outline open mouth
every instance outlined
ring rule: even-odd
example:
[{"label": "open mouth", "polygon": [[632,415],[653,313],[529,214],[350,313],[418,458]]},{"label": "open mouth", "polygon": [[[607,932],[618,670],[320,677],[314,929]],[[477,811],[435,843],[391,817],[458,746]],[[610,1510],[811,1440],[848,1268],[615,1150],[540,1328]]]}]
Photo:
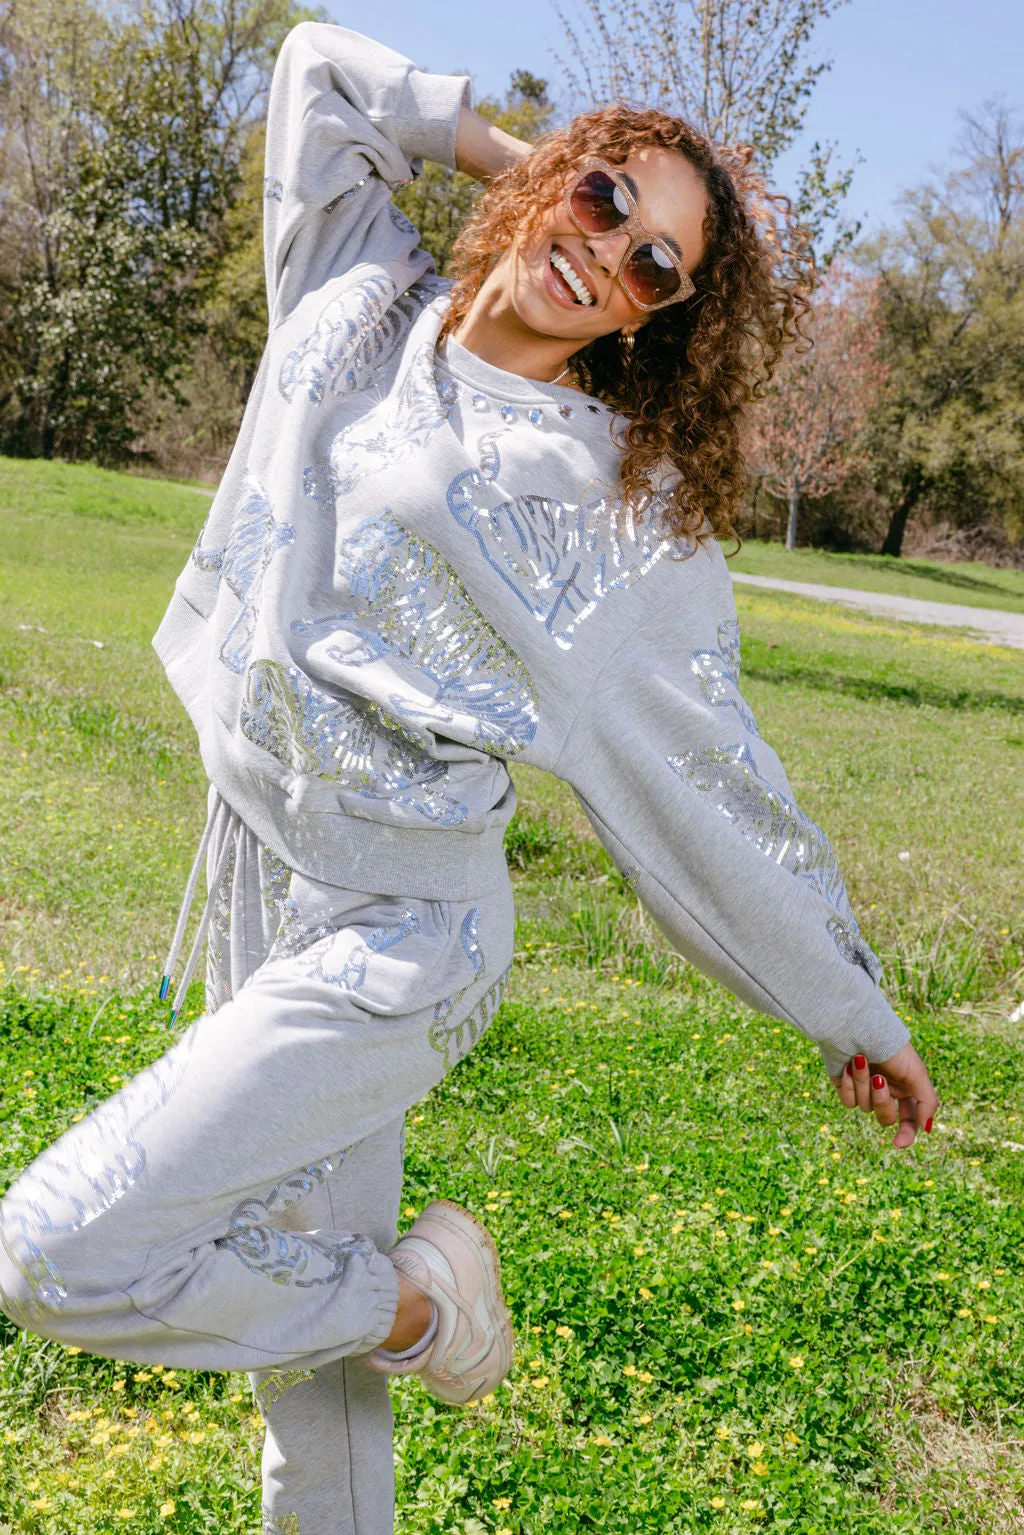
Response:
[{"label": "open mouth", "polygon": [[560,287],[571,300],[583,307],[588,307],[594,304],[595,298],[582,274],[578,272],[565,252],[557,245],[553,243],[549,257],[549,262]]}]

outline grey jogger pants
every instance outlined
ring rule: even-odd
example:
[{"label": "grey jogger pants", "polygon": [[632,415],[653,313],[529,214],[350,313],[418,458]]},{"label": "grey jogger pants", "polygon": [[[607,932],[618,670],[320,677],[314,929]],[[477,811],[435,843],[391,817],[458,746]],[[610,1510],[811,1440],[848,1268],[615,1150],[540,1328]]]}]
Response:
[{"label": "grey jogger pants", "polygon": [[369,1369],[362,1358],[391,1333],[399,1282],[386,1253],[396,1240],[406,1113],[477,1041],[497,1010],[513,952],[511,886],[462,903],[376,896],[314,882],[291,871],[222,803],[207,867],[221,870],[209,935],[206,1011],[168,1052],[43,1152],[19,1177],[0,1204],[0,1306],[18,1325],[101,1355],[169,1366],[249,1371],[266,1430],[263,1458],[264,1531],[298,1535],[391,1535],[394,1523],[393,1420],[386,1376]]}]

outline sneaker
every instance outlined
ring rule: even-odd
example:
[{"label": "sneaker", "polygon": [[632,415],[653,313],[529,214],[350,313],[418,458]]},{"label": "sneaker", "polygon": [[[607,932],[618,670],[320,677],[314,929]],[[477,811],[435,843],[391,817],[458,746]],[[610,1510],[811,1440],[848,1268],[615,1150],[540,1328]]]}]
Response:
[{"label": "sneaker", "polygon": [[443,1401],[463,1406],[492,1392],[510,1371],[514,1353],[514,1331],[500,1286],[500,1265],[496,1246],[485,1226],[461,1206],[444,1199],[430,1202],[388,1255],[398,1270],[435,1305],[436,1328],[430,1346],[403,1351],[404,1359],[380,1347],[367,1356],[369,1367],[390,1373],[419,1373],[428,1392]]}]

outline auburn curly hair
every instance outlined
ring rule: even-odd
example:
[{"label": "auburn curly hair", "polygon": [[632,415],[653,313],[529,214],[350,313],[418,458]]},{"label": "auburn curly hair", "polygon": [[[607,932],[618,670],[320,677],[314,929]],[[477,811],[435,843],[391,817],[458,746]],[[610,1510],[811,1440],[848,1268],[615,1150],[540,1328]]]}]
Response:
[{"label": "auburn curly hair", "polygon": [[813,258],[787,198],[767,191],[763,179],[750,168],[750,147],[716,148],[689,124],[658,111],[617,104],[575,117],[566,127],[544,136],[522,157],[487,185],[456,242],[446,271],[455,281],[439,340],[460,326],[487,275],[520,230],[528,234],[560,198],[574,166],[591,154],[622,165],[636,149],[656,146],[681,151],[701,175],[707,194],[703,261],[693,277],[697,292],[690,299],[653,312],[627,349],[618,331],[595,339],[574,354],[570,365],[576,384],[627,418],[619,481],[620,494],[642,511],[665,479],[665,519],[674,533],[694,539],[736,537],[731,519],[747,482],[741,436],[746,405],[761,397],[786,346],[797,338],[814,280]]}]

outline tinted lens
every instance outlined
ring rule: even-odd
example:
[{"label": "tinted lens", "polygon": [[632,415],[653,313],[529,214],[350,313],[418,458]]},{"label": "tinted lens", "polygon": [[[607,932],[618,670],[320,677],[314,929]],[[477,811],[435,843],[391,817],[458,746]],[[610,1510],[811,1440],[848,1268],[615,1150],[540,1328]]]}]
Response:
[{"label": "tinted lens", "polygon": [[596,234],[610,231],[622,225],[628,218],[629,208],[625,198],[611,177],[600,171],[594,171],[582,177],[570,194],[569,205],[574,216],[586,232]]},{"label": "tinted lens", "polygon": [[621,281],[628,294],[641,304],[652,305],[665,301],[679,291],[681,283],[679,271],[660,248],[651,244],[643,244],[633,252],[621,273]]}]

